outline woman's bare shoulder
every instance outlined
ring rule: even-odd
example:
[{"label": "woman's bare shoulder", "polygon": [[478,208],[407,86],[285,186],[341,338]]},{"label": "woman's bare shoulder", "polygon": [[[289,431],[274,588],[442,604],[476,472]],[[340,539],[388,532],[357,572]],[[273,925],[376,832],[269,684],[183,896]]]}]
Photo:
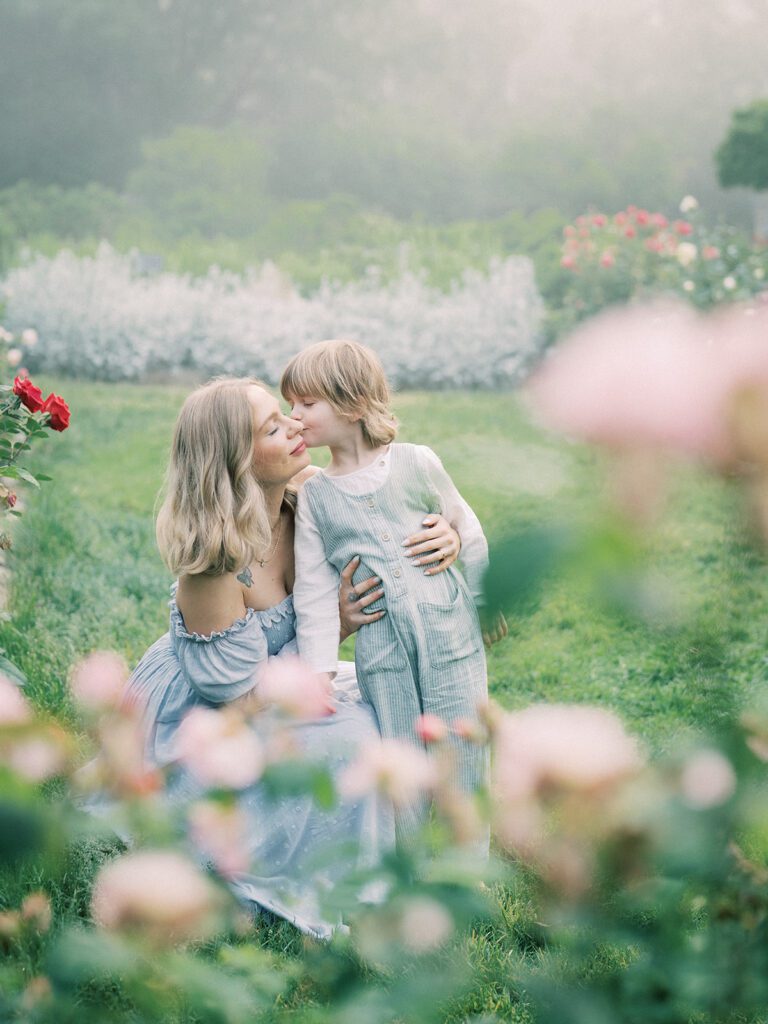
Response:
[{"label": "woman's bare shoulder", "polygon": [[228,573],[219,576],[211,576],[203,574],[188,575],[180,578],[176,597],[176,602],[188,631],[205,635],[225,630],[245,615],[246,609],[241,586],[234,574]]}]

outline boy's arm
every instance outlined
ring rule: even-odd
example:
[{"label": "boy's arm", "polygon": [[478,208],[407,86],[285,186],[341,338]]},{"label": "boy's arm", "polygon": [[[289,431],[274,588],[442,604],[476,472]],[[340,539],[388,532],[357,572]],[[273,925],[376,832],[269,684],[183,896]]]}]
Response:
[{"label": "boy's arm", "polygon": [[333,566],[327,561],[322,538],[312,517],[308,504],[300,493],[295,521],[295,539],[294,543],[296,572],[293,592],[299,654],[315,671],[335,673],[337,669],[340,626],[338,602],[339,576]]},{"label": "boy's arm", "polygon": [[478,518],[472,509],[461,495],[436,454],[427,446],[418,446],[424,456],[430,479],[440,495],[443,504],[442,513],[458,533],[461,540],[460,559],[470,591],[477,605],[483,605],[483,577],[488,565],[488,545]]}]

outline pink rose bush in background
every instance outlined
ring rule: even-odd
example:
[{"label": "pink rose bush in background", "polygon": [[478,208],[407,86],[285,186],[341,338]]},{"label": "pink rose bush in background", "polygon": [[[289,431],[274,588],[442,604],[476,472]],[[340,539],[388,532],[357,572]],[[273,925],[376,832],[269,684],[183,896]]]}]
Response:
[{"label": "pink rose bush in background", "polygon": [[576,324],[609,306],[661,296],[682,299],[700,309],[708,309],[719,304],[747,301],[764,292],[768,285],[768,249],[753,243],[729,227],[707,227],[694,196],[685,196],[680,205],[682,217],[670,219],[662,214],[632,205],[610,216],[600,212],[586,213],[564,228],[560,267],[568,274],[550,313],[550,336],[562,336]]}]

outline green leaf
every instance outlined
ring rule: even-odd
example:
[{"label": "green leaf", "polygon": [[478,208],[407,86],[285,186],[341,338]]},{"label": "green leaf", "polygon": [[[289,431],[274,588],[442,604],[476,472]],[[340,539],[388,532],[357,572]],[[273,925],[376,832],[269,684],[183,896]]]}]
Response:
[{"label": "green leaf", "polygon": [[30,473],[22,467],[17,467],[19,477],[27,482],[28,482],[39,488],[39,484],[37,479]]}]

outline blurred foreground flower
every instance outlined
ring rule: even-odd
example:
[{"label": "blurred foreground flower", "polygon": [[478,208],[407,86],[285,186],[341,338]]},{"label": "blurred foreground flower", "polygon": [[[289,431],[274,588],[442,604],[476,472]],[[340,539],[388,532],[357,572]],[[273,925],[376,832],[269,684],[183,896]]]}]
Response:
[{"label": "blurred foreground flower", "polygon": [[5,676],[0,673],[0,727],[15,725],[27,722],[31,719],[31,711],[18,686]]},{"label": "blurred foreground flower", "polygon": [[604,812],[603,802],[616,788],[638,772],[643,763],[636,741],[627,734],[619,718],[607,710],[588,706],[536,705],[518,712],[496,714],[492,727],[493,740],[492,787],[494,830],[502,845],[518,854],[540,858],[544,852],[559,872],[584,874],[576,842],[560,843],[556,832],[553,836],[547,828],[547,810],[562,801],[570,802],[575,810],[571,819],[568,815],[561,824],[568,831],[570,820],[574,826],[574,836],[590,826],[588,810]]},{"label": "blurred foreground flower", "polygon": [[212,800],[204,800],[191,805],[188,814],[191,840],[204,857],[208,858],[214,866],[225,878],[247,870],[249,866],[248,841],[249,819],[236,804],[219,802]]},{"label": "blurred foreground flower", "polygon": [[339,781],[339,790],[342,796],[356,798],[373,790],[379,790],[398,806],[406,805],[434,787],[438,780],[438,770],[434,762],[424,751],[405,741],[396,739],[384,739],[366,746],[355,761],[344,770]]},{"label": "blurred foreground flower", "polygon": [[100,711],[118,706],[122,697],[128,674],[127,666],[123,658],[111,651],[95,651],[77,663],[72,672],[70,683],[73,698],[82,707],[90,711]]},{"label": "blurred foreground flower", "polygon": [[[534,410],[545,425],[571,436],[605,447],[621,456],[624,478],[622,488],[630,497],[625,506],[642,505],[639,492],[647,496],[650,491],[648,469],[666,455],[698,459],[718,471],[744,478],[755,521],[765,538],[768,533],[768,306],[733,306],[705,317],[675,304],[632,308],[603,314],[575,331],[541,367],[530,383],[529,394]],[[639,467],[644,467],[640,487],[631,486]]]},{"label": "blurred foreground flower", "polygon": [[686,760],[681,774],[680,787],[683,798],[688,805],[697,809],[706,809],[724,804],[735,793],[737,781],[736,774],[731,763],[722,753],[714,749],[704,749],[697,752]]},{"label": "blurred foreground flower", "polygon": [[162,850],[146,850],[122,856],[103,867],[98,873],[94,887],[91,906],[93,918],[96,924],[108,930],[136,931],[155,942],[172,943],[204,938],[215,933],[219,926],[222,903],[221,894],[196,866],[179,853]]},{"label": "blurred foreground flower", "polygon": [[272,705],[290,717],[305,719],[321,718],[334,713],[331,688],[325,677],[314,672],[297,657],[286,656],[278,658],[272,658],[260,674],[256,694],[265,704]]},{"label": "blurred foreground flower", "polygon": [[264,766],[264,754],[261,742],[253,730],[238,711],[232,708],[211,709],[198,707],[187,714],[179,727],[177,753],[182,762],[200,782],[209,787],[240,789],[252,784],[261,776]]}]

